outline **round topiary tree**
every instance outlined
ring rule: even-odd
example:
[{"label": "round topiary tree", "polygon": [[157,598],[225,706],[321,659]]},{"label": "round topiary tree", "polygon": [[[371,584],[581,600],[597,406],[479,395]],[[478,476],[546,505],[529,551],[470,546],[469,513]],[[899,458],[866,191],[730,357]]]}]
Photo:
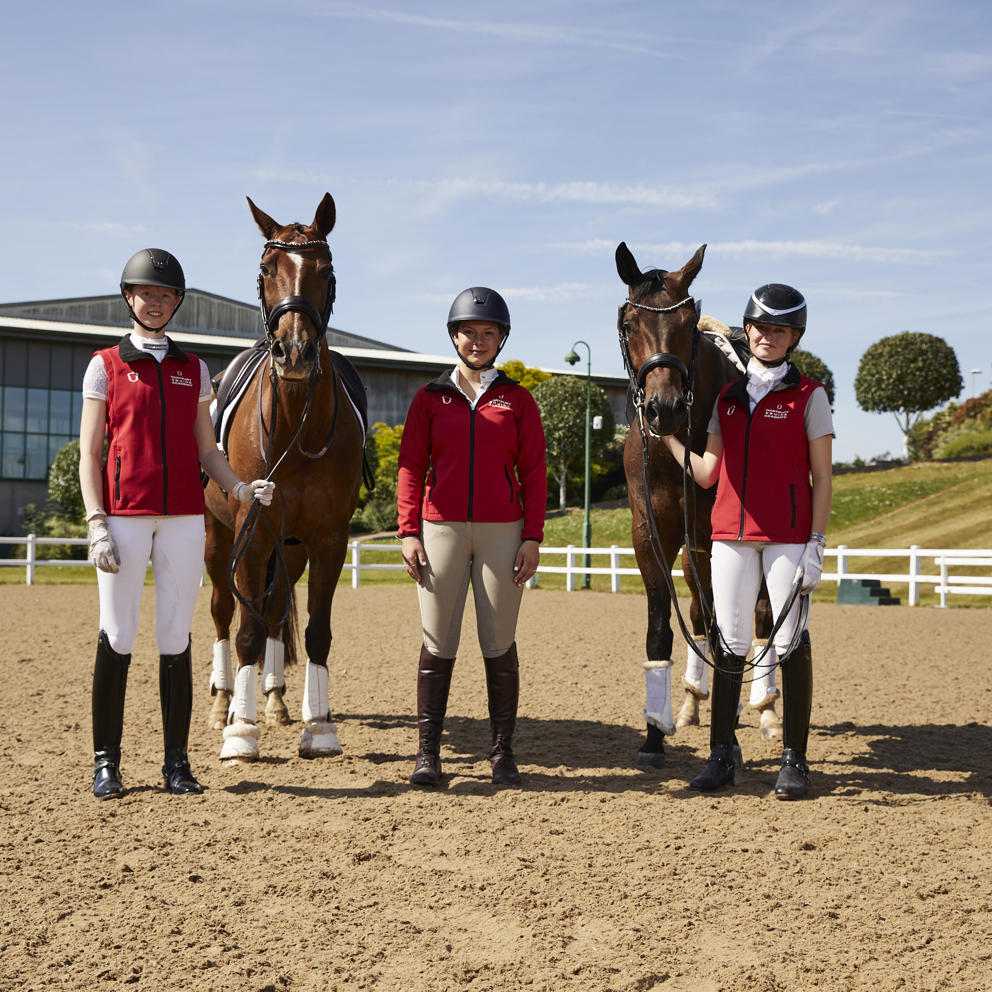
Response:
[{"label": "round topiary tree", "polygon": [[854,383],[857,404],[867,412],[892,412],[903,434],[903,457],[908,458],[908,435],[922,414],[959,395],[964,385],[955,351],[941,338],[927,333],[905,331],[899,334],[880,339],[863,354]]},{"label": "round topiary tree", "polygon": [[834,379],[833,374],[824,362],[817,356],[798,347],[792,353],[790,360],[802,374],[823,384],[832,409],[834,403],[835,395]]}]

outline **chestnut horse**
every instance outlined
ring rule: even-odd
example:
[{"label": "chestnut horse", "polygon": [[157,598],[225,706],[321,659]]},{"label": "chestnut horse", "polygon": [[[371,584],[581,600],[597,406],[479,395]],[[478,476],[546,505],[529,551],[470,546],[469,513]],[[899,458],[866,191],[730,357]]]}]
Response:
[{"label": "chestnut horse", "polygon": [[[705,450],[709,417],[721,388],[743,373],[729,356],[730,344],[724,349],[698,328],[699,314],[688,289],[702,267],[705,245],[676,273],[652,268],[642,273],[624,242],[616,250],[616,270],[628,289],[628,298],[619,308],[618,331],[636,416],[624,446],[624,464],[632,522],[633,547],[647,593],[648,609],[645,671],[647,736],[638,753],[637,764],[659,767],[664,761],[664,735],[676,732],[672,717],[670,677],[672,645],[670,570],[683,545],[682,566],[691,596],[690,612],[691,633],[677,614],[688,644],[686,702],[677,725],[698,724],[698,700],[708,695],[707,669],[701,656],[707,656],[712,596],[710,571],[711,515],[716,489],[704,490],[684,478],[683,468],[657,438],[676,433],[697,453]],[[756,614],[756,634],[766,638],[771,628],[771,610],[763,593]]]},{"label": "chestnut horse", "polygon": [[[322,198],[311,224],[280,225],[248,199],[249,207],[265,240],[258,283],[267,350],[232,417],[227,450],[230,463],[241,479],[270,478],[277,484],[272,506],[243,505],[212,482],[206,487],[207,518],[206,566],[213,584],[211,606],[216,632],[212,686],[216,698],[211,720],[225,728],[221,759],[255,760],[259,756],[256,697],[260,662],[268,722],[288,722],[284,693],[283,663],[295,658],[295,600],[293,587],[309,560],[307,625],[304,639],[308,657],[303,692],[300,756],[315,757],[341,753],[329,708],[327,663],[331,642],[331,605],[346,553],[350,519],[356,507],[362,478],[364,427],[333,366],[324,335],[334,298],[335,282],[327,236],[335,222],[335,204],[329,193]],[[242,605],[236,643],[239,670],[232,680],[230,669],[230,630],[236,595]]]}]

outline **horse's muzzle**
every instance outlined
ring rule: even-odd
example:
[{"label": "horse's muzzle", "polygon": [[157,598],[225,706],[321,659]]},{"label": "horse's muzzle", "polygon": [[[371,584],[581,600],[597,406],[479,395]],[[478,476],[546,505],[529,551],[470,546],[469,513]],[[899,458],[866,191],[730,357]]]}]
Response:
[{"label": "horse's muzzle", "polygon": [[662,436],[675,434],[678,430],[688,423],[688,407],[682,395],[666,397],[654,394],[646,398],[644,405],[644,415],[648,428],[653,434]]},{"label": "horse's muzzle", "polygon": [[271,355],[278,375],[284,380],[302,380],[310,377],[319,361],[319,350],[317,344],[312,339],[293,336],[288,339],[278,338],[273,341],[271,348]]}]

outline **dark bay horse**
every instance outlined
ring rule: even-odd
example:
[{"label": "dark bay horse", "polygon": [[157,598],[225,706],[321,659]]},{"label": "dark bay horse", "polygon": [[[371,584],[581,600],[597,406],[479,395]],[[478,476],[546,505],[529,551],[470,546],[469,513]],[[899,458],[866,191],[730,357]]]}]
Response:
[{"label": "dark bay horse", "polygon": [[[308,657],[302,704],[301,757],[316,757],[341,753],[329,708],[327,659],[331,647],[331,603],[346,554],[350,518],[356,508],[362,476],[365,429],[333,363],[324,337],[335,294],[335,279],[327,237],[335,222],[335,204],[329,193],[323,197],[310,224],[280,225],[247,199],[265,242],[257,279],[265,336],[264,354],[232,416],[227,446],[229,462],[242,479],[270,478],[277,484],[271,507],[245,506],[211,482],[207,487],[207,569],[213,583],[211,606],[215,627],[212,722],[225,728],[221,759],[255,760],[259,755],[256,698],[260,664],[268,722],[288,722],[284,694],[283,662],[295,659],[295,602],[293,587],[309,561],[308,618],[304,638]],[[238,666],[235,677],[230,671],[230,631],[236,595],[242,605],[236,643]]]},{"label": "dark bay horse", "polygon": [[[674,733],[670,691],[673,638],[671,622],[672,599],[662,562],[671,568],[681,547],[683,568],[691,596],[689,619],[696,650],[707,654],[707,609],[712,602],[710,567],[711,528],[710,515],[717,490],[684,485],[683,468],[657,438],[676,433],[697,453],[705,450],[710,413],[721,388],[742,373],[725,351],[699,330],[697,307],[688,289],[703,265],[704,244],[678,272],[653,269],[642,272],[624,242],[616,250],[616,270],[628,289],[628,300],[619,308],[618,333],[634,399],[635,417],[625,444],[624,461],[632,519],[633,545],[648,599],[645,675],[647,735],[636,758],[638,764],[660,767],[664,759],[663,735]],[[764,596],[756,614],[756,634],[766,637],[771,628],[771,613]],[[704,692],[687,688],[686,704],[695,704],[696,716],[680,714],[680,726],[698,721],[698,699]],[[688,669],[707,672],[690,644]]]}]

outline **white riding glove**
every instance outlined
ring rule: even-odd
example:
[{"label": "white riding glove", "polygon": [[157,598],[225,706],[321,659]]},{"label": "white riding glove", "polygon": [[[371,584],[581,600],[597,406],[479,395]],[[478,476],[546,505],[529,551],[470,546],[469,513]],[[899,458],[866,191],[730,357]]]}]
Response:
[{"label": "white riding glove", "polygon": [[264,506],[268,506],[272,503],[275,487],[275,482],[258,479],[249,483],[241,482],[235,487],[234,494],[239,501],[246,504],[251,504],[254,499]]},{"label": "white riding glove", "polygon": [[814,533],[807,543],[797,570],[797,578],[802,577],[801,594],[808,595],[812,593],[819,584],[821,580],[826,539],[822,534]]},{"label": "white riding glove", "polygon": [[110,533],[105,520],[95,520],[89,523],[89,548],[88,557],[90,562],[103,572],[114,573],[119,572],[120,558],[117,547]]}]

